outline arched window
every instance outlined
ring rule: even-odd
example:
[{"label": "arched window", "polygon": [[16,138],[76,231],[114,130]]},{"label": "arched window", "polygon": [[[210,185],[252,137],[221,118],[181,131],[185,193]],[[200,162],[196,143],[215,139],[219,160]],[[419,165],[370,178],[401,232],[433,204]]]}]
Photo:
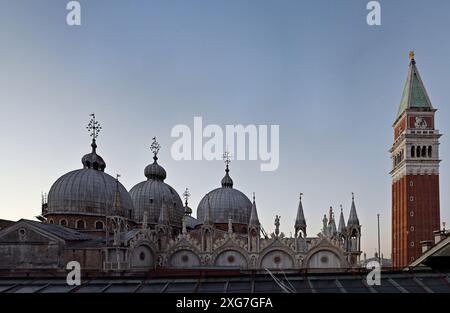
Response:
[{"label": "arched window", "polygon": [[104,223],[101,221],[96,221],[95,226],[96,229],[99,230],[103,230],[104,228]]},{"label": "arched window", "polygon": [[49,219],[49,224],[54,224],[54,223],[53,219]]},{"label": "arched window", "polygon": [[82,220],[78,220],[76,223],[76,228],[81,229],[85,229],[86,227],[85,222]]},{"label": "arched window", "polygon": [[60,225],[63,226],[65,226],[66,228],[67,224],[67,220],[65,219],[61,219],[60,221]]},{"label": "arched window", "polygon": [[424,146],[422,147],[422,151],[421,155],[422,157],[426,157],[426,146]]},{"label": "arched window", "polygon": [[412,146],[411,149],[411,157],[414,158],[415,156],[415,146]]},{"label": "arched window", "polygon": [[430,157],[431,159],[432,155],[432,146],[428,146],[428,157]]},{"label": "arched window", "polygon": [[416,149],[416,157],[420,157],[421,155],[421,150],[420,146],[417,146]]}]

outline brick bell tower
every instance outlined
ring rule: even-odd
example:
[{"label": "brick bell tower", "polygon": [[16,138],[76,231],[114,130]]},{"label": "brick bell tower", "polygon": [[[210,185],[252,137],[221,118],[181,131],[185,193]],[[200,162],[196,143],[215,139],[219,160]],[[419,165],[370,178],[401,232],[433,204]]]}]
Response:
[{"label": "brick bell tower", "polygon": [[392,249],[393,267],[401,268],[406,266],[422,254],[421,242],[433,240],[433,231],[439,230],[440,224],[439,169],[439,132],[435,127],[435,112],[427,93],[416,66],[413,52],[410,52],[410,61],[408,74],[396,119],[393,126],[394,130],[394,142],[390,150],[392,162],[392,169],[390,173],[392,177]]}]

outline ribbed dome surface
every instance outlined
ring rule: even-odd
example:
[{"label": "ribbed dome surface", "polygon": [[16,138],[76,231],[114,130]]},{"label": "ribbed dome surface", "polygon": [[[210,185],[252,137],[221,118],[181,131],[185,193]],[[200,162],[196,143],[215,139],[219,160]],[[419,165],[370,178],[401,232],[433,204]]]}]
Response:
[{"label": "ribbed dome surface", "polygon": [[156,159],[155,162],[147,166],[144,171],[145,176],[149,179],[157,179],[162,180],[166,179],[167,175],[165,169],[156,162]]},{"label": "ribbed dome surface", "polygon": [[245,194],[236,189],[225,187],[218,188],[208,193],[200,202],[197,209],[197,220],[203,224],[207,207],[208,195],[210,202],[212,218],[214,223],[227,223],[230,216],[233,223],[248,224],[249,222],[251,212],[252,204]]},{"label": "ribbed dome surface", "polygon": [[132,199],[134,207],[134,218],[138,223],[143,221],[144,212],[147,211],[147,223],[157,223],[160,215],[160,211],[163,205],[163,201],[167,205],[168,211],[169,224],[173,226],[181,228],[182,224],[182,218],[184,214],[184,208],[180,197],[176,191],[169,185],[163,182],[167,175],[165,169],[157,163],[157,158],[155,154],[154,162],[145,168],[144,173],[147,178],[147,180],[137,184],[130,191],[130,195]]},{"label": "ribbed dome surface", "polygon": [[48,195],[48,213],[77,214],[87,214],[102,215],[115,213],[115,206],[116,190],[118,190],[120,195],[120,206],[124,215],[128,217],[130,210],[133,211],[133,205],[129,194],[121,183],[111,176],[101,171],[90,168],[86,168],[72,171],[60,177],[52,186]]}]

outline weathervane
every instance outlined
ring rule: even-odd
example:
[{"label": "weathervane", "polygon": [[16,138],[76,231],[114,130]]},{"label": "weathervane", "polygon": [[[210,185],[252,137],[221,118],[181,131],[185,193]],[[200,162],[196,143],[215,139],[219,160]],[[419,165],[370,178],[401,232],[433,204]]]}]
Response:
[{"label": "weathervane", "polygon": [[300,202],[302,199],[303,194],[304,193],[300,192],[299,196]]},{"label": "weathervane", "polygon": [[183,194],[183,196],[185,200],[185,204],[187,207],[188,203],[188,200],[191,195],[188,188],[186,188]]},{"label": "weathervane", "polygon": [[161,145],[157,142],[156,137],[153,137],[152,139],[152,143],[150,147],[150,148],[154,155],[154,159],[156,162],[157,158],[157,155],[161,147]]},{"label": "weathervane", "polygon": [[89,123],[86,128],[90,133],[91,138],[92,136],[93,141],[95,141],[98,136],[99,133],[102,128],[100,124],[95,118],[95,113],[92,113],[91,115],[90,113],[91,119]]}]

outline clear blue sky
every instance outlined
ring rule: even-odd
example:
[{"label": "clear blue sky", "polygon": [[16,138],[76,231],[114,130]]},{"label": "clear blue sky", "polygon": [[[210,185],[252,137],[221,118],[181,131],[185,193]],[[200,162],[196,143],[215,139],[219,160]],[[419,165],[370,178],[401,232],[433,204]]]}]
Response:
[{"label": "clear blue sky", "polygon": [[353,190],[363,231],[362,247],[371,256],[376,248],[376,214],[381,213],[383,253],[390,256],[390,157],[388,151],[392,142],[392,123],[397,111],[408,66],[408,51],[414,48],[418,67],[437,113],[437,126],[444,135],[441,139],[441,218],[450,223],[449,197],[450,161],[450,90],[447,77],[450,66],[450,43],[448,39],[450,1],[382,1],[382,27],[369,27],[366,23],[366,1],[268,1],[169,0],[159,1],[82,1],[82,26],[73,28],[66,25],[66,1],[2,1],[0,5],[0,189],[0,218],[10,219],[31,218],[40,212],[40,191],[48,191],[54,181],[64,173],[81,167],[80,157],[90,150],[90,140],[85,128],[91,112],[95,112],[103,127],[98,142],[98,151],[107,162],[106,172],[122,174],[121,180],[128,189],[143,179],[143,170],[152,158],[149,148],[152,136],[157,136],[162,146],[160,162],[168,172],[167,182],[181,194],[186,186],[192,192],[191,207],[195,209],[202,196],[220,184],[224,167],[220,161],[174,161],[170,155],[170,129],[178,123],[192,125],[194,116],[202,116],[206,124],[280,124],[280,166],[276,172],[260,172],[257,161],[235,161],[230,168],[236,187],[248,195],[256,191],[259,214],[265,229],[272,232],[275,213],[281,215],[281,231],[292,233],[299,192],[305,193],[303,203],[310,236],[320,231],[322,217],[330,205],[336,208],[342,203],[347,219]]}]

